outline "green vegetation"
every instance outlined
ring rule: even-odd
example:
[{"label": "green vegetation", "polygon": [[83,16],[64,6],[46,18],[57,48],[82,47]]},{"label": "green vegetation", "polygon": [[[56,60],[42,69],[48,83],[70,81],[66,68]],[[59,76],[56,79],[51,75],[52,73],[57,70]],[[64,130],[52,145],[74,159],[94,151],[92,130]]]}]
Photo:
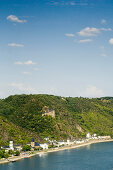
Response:
[{"label": "green vegetation", "polygon": [[29,145],[24,145],[22,149],[22,151],[31,151],[31,146]]},{"label": "green vegetation", "polygon": [[42,147],[38,147],[37,149],[35,148],[34,150],[37,150],[40,151],[44,149]]},{"label": "green vegetation", "polygon": [[[33,136],[39,143],[43,137],[49,137],[57,140],[70,138],[75,137],[77,138],[86,136],[86,132],[95,133],[99,135],[109,135],[113,136],[113,97],[96,98],[92,99],[84,98],[80,97],[80,98],[65,97],[63,98],[58,96],[48,95],[13,95],[15,96],[10,96],[4,100],[0,100],[0,146],[7,144],[9,140],[13,140],[15,143],[24,144],[28,144]],[[49,110],[54,109],[55,111],[55,119],[50,116],[42,116],[42,114],[45,110],[47,107]]]},{"label": "green vegetation", "polygon": [[4,154],[4,158],[6,158],[6,160],[9,156],[8,152],[5,152]]},{"label": "green vegetation", "polygon": [[14,151],[13,150],[9,150],[8,153],[10,155],[14,155]]},{"label": "green vegetation", "polygon": [[0,159],[5,157],[5,150],[0,150]]},{"label": "green vegetation", "polygon": [[15,153],[15,156],[19,156],[20,154],[21,153],[17,150]]},{"label": "green vegetation", "polygon": [[0,159],[4,158],[8,159],[7,158],[12,155],[19,156],[20,154],[20,152],[19,151],[15,151],[15,152],[12,150],[6,151],[3,149],[1,150],[0,151]]}]

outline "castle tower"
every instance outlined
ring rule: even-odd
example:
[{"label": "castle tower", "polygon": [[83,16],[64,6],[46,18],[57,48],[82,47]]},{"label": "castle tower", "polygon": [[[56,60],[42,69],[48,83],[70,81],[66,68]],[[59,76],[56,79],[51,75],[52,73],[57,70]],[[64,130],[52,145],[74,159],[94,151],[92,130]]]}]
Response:
[{"label": "castle tower", "polygon": [[33,137],[31,140],[31,147],[34,147],[35,143],[35,141]]}]

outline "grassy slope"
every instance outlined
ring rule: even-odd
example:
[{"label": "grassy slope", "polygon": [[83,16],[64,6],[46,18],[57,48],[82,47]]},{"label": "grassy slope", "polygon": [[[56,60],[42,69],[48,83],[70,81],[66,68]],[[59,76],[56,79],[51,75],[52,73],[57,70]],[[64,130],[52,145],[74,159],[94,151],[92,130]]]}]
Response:
[{"label": "grassy slope", "polygon": [[[113,135],[113,98],[88,99],[84,98],[64,98],[56,96],[48,95],[14,95],[16,96],[11,96],[5,99],[0,101],[0,110],[1,120],[3,119],[7,120],[7,124],[8,128],[6,128],[7,132],[5,136],[9,136],[10,137],[0,139],[3,141],[8,141],[8,139],[12,137],[16,142],[21,141],[24,137],[24,142],[29,140],[30,137],[34,134],[38,134],[41,137],[48,136],[53,137],[57,139],[65,138],[73,136],[77,137],[84,136],[87,131],[101,135]],[[56,114],[56,118],[54,119],[48,116],[42,117],[43,107],[48,105],[49,109],[54,109]],[[81,133],[77,128],[77,124],[83,129]],[[3,130],[1,130],[0,135],[3,136]],[[5,128],[2,124],[2,129]],[[32,130],[33,134],[31,135],[30,134]],[[18,126],[20,128],[14,128]],[[25,131],[27,133],[21,133]],[[10,133],[14,130],[15,132]]]}]

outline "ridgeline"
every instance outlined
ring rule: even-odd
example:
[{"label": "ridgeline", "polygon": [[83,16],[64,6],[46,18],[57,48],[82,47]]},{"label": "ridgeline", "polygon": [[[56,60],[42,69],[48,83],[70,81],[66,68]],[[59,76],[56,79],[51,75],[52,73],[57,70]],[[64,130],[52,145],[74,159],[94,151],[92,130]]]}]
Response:
[{"label": "ridgeline", "polygon": [[9,140],[13,140],[15,143],[24,144],[30,142],[31,137],[34,137],[39,143],[45,137],[53,138],[58,140],[63,139],[67,139],[68,137],[72,138],[73,137],[78,138],[86,136],[86,132],[90,132],[91,134],[95,133],[98,135],[110,135],[113,137],[113,97],[96,98],[92,99],[86,98],[82,98],[62,97],[50,95],[15,95],[13,96],[9,96],[8,98],[0,100],[0,145],[4,145],[8,143]]}]

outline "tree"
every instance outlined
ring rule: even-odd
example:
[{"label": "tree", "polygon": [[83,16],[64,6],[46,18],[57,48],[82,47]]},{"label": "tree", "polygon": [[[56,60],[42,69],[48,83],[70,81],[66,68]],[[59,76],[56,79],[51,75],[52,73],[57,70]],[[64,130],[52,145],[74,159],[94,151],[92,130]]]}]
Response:
[{"label": "tree", "polygon": [[5,150],[0,150],[0,159],[4,157]]},{"label": "tree", "polygon": [[8,152],[5,152],[4,154],[4,158],[6,158],[6,160],[9,156]]},{"label": "tree", "polygon": [[13,155],[14,153],[14,151],[13,150],[9,150],[8,153],[9,155]]},{"label": "tree", "polygon": [[22,151],[30,151],[31,150],[31,146],[27,145],[24,145],[22,149]]},{"label": "tree", "polygon": [[19,156],[20,154],[21,153],[17,150],[15,153],[15,156]]}]

